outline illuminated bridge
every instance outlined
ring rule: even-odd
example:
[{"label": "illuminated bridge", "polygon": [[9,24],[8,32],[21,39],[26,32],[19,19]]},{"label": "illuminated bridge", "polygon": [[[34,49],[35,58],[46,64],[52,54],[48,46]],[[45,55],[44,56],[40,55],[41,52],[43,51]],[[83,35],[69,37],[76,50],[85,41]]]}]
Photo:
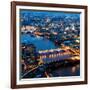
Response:
[{"label": "illuminated bridge", "polygon": [[[74,57],[74,53],[76,52],[69,48],[66,49],[60,49],[59,47],[58,49],[44,50],[44,51],[39,51],[39,55],[40,55],[40,60],[42,60],[43,63],[51,63],[51,62],[56,62],[56,61],[65,60],[65,59],[69,59],[69,58],[75,59],[76,58],[76,59],[79,59],[79,57]],[[74,57],[74,58],[73,57]]]},{"label": "illuminated bridge", "polygon": [[[79,55],[79,51],[77,50],[76,52],[74,49],[70,48],[63,48],[65,49],[61,48],[63,49],[59,48],[57,49],[46,50],[40,51],[38,52],[40,57],[40,62],[41,62],[43,63],[39,64],[33,68],[32,69],[28,69],[29,71],[25,73],[24,73],[22,77],[25,78],[30,77],[30,74],[31,76],[33,72],[36,73],[34,72],[39,72],[40,74],[40,70],[43,70],[41,71],[43,74],[44,75],[47,77],[49,77],[51,76],[47,73],[48,69],[48,68],[53,67],[53,65],[53,64],[49,66],[50,63],[55,62],[56,62],[60,61],[64,63],[61,65],[69,64],[69,66],[72,62],[72,64],[76,64],[80,59]],[[58,66],[57,63],[54,67],[57,67]],[[43,66],[46,64],[48,64],[48,66]]]}]

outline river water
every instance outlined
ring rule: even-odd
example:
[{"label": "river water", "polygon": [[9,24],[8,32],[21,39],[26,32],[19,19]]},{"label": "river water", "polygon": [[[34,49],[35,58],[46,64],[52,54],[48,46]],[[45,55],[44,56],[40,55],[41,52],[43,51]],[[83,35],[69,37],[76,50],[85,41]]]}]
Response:
[{"label": "river water", "polygon": [[73,66],[67,67],[60,67],[57,69],[51,72],[51,73],[53,77],[66,76],[79,76],[80,74],[80,64],[78,64]]},{"label": "river water", "polygon": [[39,36],[35,37],[37,36],[33,37],[31,35],[27,34],[22,34],[21,37],[21,43],[25,43],[29,44],[27,43],[34,44],[35,45],[37,50],[43,50],[56,49],[57,48],[53,42],[45,38]]},{"label": "river water", "polygon": [[[47,39],[45,39],[42,37],[37,36],[39,37],[33,37],[28,34],[22,34],[20,39],[21,43],[25,43],[29,44],[27,43],[34,44],[36,47],[37,51],[40,50],[52,49],[56,49],[57,48],[53,42]],[[80,64],[79,64],[77,65],[76,65],[68,67],[59,67],[59,68],[55,70],[51,70],[53,71],[49,73],[54,77],[65,76],[79,76],[80,74]]]}]

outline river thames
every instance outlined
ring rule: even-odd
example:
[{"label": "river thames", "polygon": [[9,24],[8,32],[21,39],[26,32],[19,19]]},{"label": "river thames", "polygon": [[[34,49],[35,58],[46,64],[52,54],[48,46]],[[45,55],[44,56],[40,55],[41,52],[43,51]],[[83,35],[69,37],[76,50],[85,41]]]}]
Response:
[{"label": "river thames", "polygon": [[[30,43],[34,44],[37,50],[37,51],[42,50],[47,50],[45,49],[51,50],[49,49],[54,49],[58,48],[53,42],[48,39],[38,36],[39,37],[33,36],[32,36],[29,34],[22,34],[21,37],[21,43],[28,43],[26,44]],[[56,77],[71,76],[79,76],[80,74],[80,63],[79,63],[75,65],[72,65],[64,67],[59,67],[52,70],[53,69],[47,70],[47,71],[51,78],[52,77]],[[35,78],[39,77],[38,78],[44,77],[43,73],[42,72],[40,73],[38,69],[34,71],[35,76],[33,77]],[[30,78],[31,73],[29,73],[24,77],[26,78]]]}]

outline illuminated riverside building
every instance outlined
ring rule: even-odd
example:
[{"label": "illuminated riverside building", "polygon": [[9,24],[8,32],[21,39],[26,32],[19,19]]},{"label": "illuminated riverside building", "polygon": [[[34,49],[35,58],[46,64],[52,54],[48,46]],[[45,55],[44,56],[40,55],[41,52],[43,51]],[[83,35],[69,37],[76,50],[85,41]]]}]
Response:
[{"label": "illuminated riverside building", "polygon": [[46,51],[39,51],[40,59],[45,63],[49,63],[58,61],[70,58],[71,56],[72,58],[72,54],[68,51],[70,50],[64,51],[66,50],[54,50],[50,51],[52,50],[48,50]]}]

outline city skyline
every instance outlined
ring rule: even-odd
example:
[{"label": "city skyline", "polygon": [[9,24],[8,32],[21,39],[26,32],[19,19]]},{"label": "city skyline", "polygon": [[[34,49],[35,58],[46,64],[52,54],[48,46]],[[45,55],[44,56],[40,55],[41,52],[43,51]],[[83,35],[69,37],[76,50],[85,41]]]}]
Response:
[{"label": "city skyline", "polygon": [[[80,74],[80,35],[80,13],[73,13],[50,11],[44,11],[20,10],[20,32],[21,54],[21,61],[24,62],[20,65],[24,65],[20,68],[22,68],[21,73],[21,78],[36,78],[48,77],[52,77],[71,76],[79,76]],[[38,68],[34,70],[36,71],[31,71],[35,68]],[[63,69],[59,69],[62,67]],[[30,70],[31,72],[31,73],[29,72]],[[53,69],[56,68],[55,70]],[[69,70],[66,69],[68,68]],[[66,72],[67,70],[67,73],[64,72]],[[74,71],[73,69],[74,67]],[[64,69],[64,71],[62,70]]]}]

